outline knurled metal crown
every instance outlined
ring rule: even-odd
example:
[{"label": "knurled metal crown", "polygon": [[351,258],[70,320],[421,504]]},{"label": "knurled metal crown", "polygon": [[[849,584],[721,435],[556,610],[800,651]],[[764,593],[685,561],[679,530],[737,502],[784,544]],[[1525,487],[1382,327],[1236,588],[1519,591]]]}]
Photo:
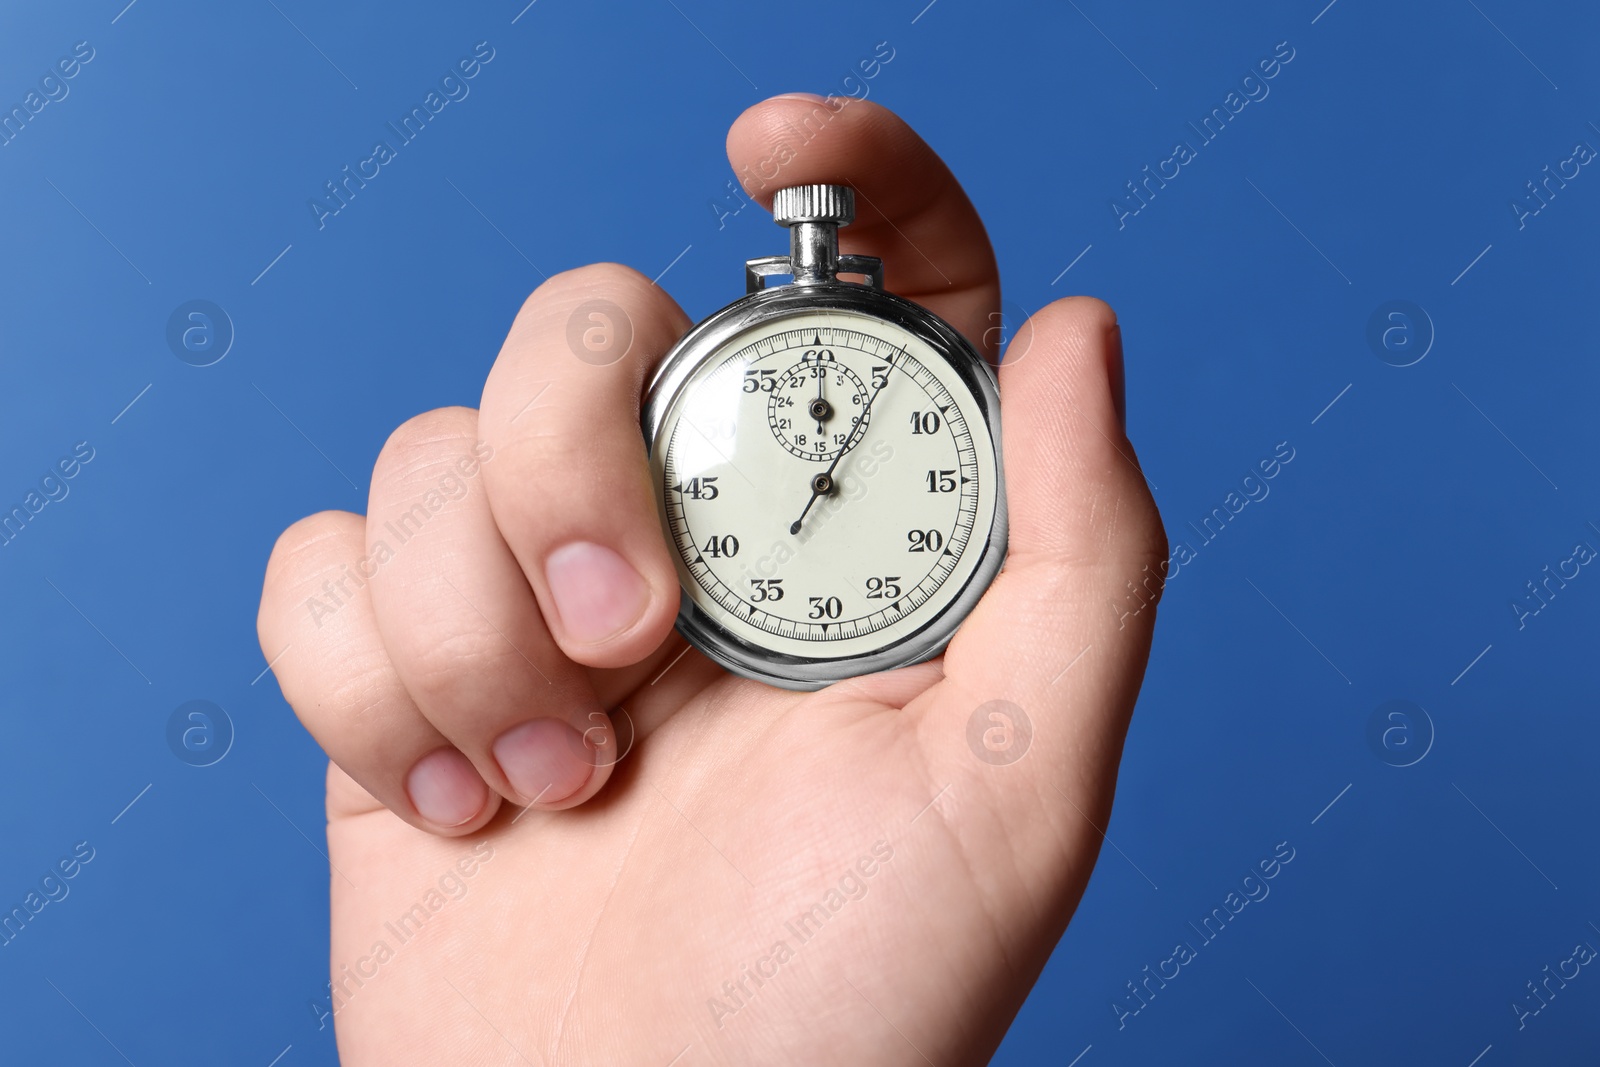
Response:
[{"label": "knurled metal crown", "polygon": [[832,222],[841,226],[850,224],[855,218],[854,193],[849,186],[816,184],[791,187],[778,190],[774,196],[773,209],[774,220],[780,225],[787,226],[804,222]]}]

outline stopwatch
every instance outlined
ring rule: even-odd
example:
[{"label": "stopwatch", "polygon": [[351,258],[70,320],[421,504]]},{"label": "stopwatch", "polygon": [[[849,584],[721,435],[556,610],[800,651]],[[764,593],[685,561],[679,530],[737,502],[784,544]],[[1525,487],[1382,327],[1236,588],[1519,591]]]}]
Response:
[{"label": "stopwatch", "polygon": [[683,589],[676,627],[700,651],[733,673],[789,689],[814,690],[841,679],[924,661],[940,654],[1001,568],[1008,541],[996,374],[959,332],[931,311],[883,289],[880,259],[838,253],[838,229],[854,220],[854,192],[844,185],[803,185],[776,192],[773,219],[790,231],[790,253],[746,261],[747,294],[694,326],[665,356],[645,395],[642,420],[662,526]]}]

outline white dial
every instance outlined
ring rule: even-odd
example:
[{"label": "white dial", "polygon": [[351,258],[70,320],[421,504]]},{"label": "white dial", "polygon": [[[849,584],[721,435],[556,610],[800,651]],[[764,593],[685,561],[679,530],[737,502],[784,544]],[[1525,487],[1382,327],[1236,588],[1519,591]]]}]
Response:
[{"label": "white dial", "polygon": [[651,458],[665,529],[686,595],[706,618],[742,643],[783,656],[820,660],[863,656],[888,649],[935,622],[968,585],[989,543],[1001,491],[998,462],[984,405],[950,361],[918,334],[888,320],[848,310],[795,310],[734,334],[701,359],[675,392],[654,436]]}]

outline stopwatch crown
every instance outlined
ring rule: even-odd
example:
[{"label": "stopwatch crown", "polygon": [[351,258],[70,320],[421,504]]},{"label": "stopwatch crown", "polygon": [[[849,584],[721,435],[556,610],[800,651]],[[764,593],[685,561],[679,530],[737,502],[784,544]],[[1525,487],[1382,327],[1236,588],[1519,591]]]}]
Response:
[{"label": "stopwatch crown", "polygon": [[812,184],[779,189],[774,196],[773,211],[774,220],[780,225],[787,226],[809,222],[830,222],[841,226],[850,224],[855,218],[854,192],[850,187],[841,185]]}]

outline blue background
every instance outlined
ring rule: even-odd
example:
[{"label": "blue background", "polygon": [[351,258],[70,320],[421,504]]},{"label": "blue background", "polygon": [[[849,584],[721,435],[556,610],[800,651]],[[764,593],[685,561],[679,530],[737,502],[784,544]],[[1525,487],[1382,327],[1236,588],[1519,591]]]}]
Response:
[{"label": "blue background", "polygon": [[[1600,147],[1593,8],[1488,0],[1006,4],[953,0],[807,5],[805,16],[723,0],[313,4],[305,0],[7,5],[0,22],[0,102],[9,110],[81,39],[96,55],[0,154],[7,253],[0,262],[0,510],[10,510],[81,440],[95,456],[0,554],[3,621],[0,904],[8,911],[80,840],[96,856],[0,955],[5,1062],[133,1063],[329,1064],[335,1052],[309,1005],[326,983],[326,863],[321,853],[323,759],[285,706],[255,642],[255,597],[272,539],[292,519],[327,506],[363,510],[368,470],[391,427],[432,406],[472,404],[516,306],[546,273],[608,258],[657,274],[695,318],[739,294],[743,258],[782,251],[782,236],[756,207],[718,223],[727,124],[748,104],[779,91],[861,92],[850,70],[887,40],[895,56],[867,86],[942,152],[985,217],[1002,265],[1010,318],[1074,291],[1103,296],[1119,310],[1127,346],[1129,427],[1172,537],[1198,549],[1170,582],[1103,857],[1075,920],[997,1058],[1009,1063],[1500,1064],[1593,1062],[1600,1040],[1600,976],[1586,970],[1519,1031],[1511,1003],[1583,940],[1600,947],[1593,649],[1600,580],[1584,569],[1520,627],[1512,600],[1600,531],[1593,448],[1595,255],[1600,179],[1587,166],[1520,228],[1511,201],[1582,142]],[[483,39],[496,57],[428,129],[320,231],[306,203]],[[1110,203],[1285,40],[1295,57],[1195,160],[1120,228]],[[1296,857],[1218,938],[1121,1028],[1114,1003],[1283,841]],[[165,340],[169,315],[192,298],[222,306],[237,335],[225,359],[202,369],[180,362]],[[224,760],[202,769],[175,759],[165,729],[175,707],[196,698],[224,707],[236,736]],[[1190,530],[1283,441],[1295,457],[1210,544]],[[1413,366],[1368,339],[1368,318],[1391,299],[1420,306],[1391,338]],[[1373,734],[1369,721],[1391,699],[1426,709]]]}]

